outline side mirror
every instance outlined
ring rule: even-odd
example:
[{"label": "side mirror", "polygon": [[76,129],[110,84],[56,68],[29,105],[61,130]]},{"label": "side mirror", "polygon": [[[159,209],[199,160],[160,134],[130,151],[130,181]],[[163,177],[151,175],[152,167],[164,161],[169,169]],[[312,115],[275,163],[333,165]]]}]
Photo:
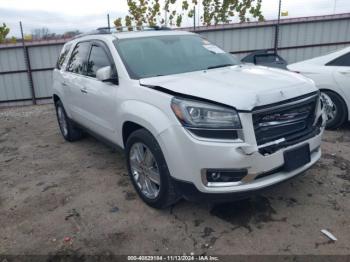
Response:
[{"label": "side mirror", "polygon": [[104,82],[111,82],[115,84],[118,84],[118,77],[113,71],[111,66],[105,66],[107,67],[103,67],[97,70],[96,74],[96,78],[101,81]]}]

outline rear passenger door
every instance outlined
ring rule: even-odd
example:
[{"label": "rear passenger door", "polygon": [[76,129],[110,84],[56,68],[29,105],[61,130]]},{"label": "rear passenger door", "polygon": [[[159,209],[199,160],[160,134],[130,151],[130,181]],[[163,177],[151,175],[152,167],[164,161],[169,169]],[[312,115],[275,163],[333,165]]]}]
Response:
[{"label": "rear passenger door", "polygon": [[84,109],[82,108],[85,89],[87,62],[91,47],[91,43],[87,41],[77,43],[72,52],[66,69],[66,73],[64,76],[65,79],[64,82],[69,91],[68,101],[71,114],[74,120],[84,125]]},{"label": "rear passenger door", "polygon": [[336,82],[340,88],[344,93],[348,101],[349,99],[350,101],[350,53],[347,53],[335,59],[327,64],[327,66],[332,68],[333,70],[333,76]]},{"label": "rear passenger door", "polygon": [[81,106],[86,118],[88,121],[88,127],[93,131],[106,138],[106,139],[113,140],[115,129],[116,105],[117,103],[116,94],[118,90],[118,86],[110,82],[102,82],[96,78],[96,73],[98,69],[109,66],[116,72],[115,66],[112,57],[108,48],[102,41],[93,41],[91,45],[91,50],[88,59],[86,77],[84,81],[85,92],[81,101]]},{"label": "rear passenger door", "polygon": [[57,91],[63,101],[67,111],[69,110],[69,106],[67,105],[66,107],[66,100],[69,96],[69,92],[70,92],[69,88],[67,86],[66,71],[64,70],[69,60],[69,53],[72,47],[72,43],[68,43],[63,46],[63,47],[57,61],[56,66],[53,73],[53,89]]}]

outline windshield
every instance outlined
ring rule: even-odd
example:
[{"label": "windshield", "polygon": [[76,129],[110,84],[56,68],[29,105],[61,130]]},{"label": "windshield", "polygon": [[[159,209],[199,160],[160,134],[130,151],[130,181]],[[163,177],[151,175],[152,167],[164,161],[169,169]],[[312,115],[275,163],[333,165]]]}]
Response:
[{"label": "windshield", "polygon": [[120,39],[115,41],[115,45],[124,63],[129,74],[132,79],[138,79],[157,76],[161,76],[209,69],[240,64],[239,60],[231,54],[226,53],[221,49],[198,36],[194,35],[169,35],[165,36],[147,37],[138,38]]}]

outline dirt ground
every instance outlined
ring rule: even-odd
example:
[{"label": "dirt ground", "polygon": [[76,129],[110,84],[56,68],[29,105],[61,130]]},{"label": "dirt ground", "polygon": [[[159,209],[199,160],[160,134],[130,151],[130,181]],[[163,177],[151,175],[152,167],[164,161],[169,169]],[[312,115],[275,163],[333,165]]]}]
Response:
[{"label": "dirt ground", "polygon": [[[128,178],[123,153],[114,151],[90,136],[76,143],[66,143],[60,135],[52,104],[0,110],[0,254],[60,254],[64,253],[83,254],[191,254],[292,254],[350,254],[350,125],[336,131],[325,133],[322,160],[304,175],[283,184],[258,197],[249,200],[212,206],[204,203],[190,203],[182,200],[172,208],[160,211],[148,207],[138,198]],[[326,228],[337,237],[338,241],[332,242],[319,231]]]}]

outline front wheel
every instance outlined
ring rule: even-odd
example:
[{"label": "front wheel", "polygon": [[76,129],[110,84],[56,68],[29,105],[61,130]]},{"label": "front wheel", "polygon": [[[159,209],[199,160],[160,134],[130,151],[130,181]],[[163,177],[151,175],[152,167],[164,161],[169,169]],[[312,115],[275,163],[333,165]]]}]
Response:
[{"label": "front wheel", "polygon": [[335,129],[341,126],[347,119],[347,107],[344,101],[341,96],[340,96],[334,92],[330,91],[324,91],[326,90],[322,91],[321,92],[321,97],[324,104],[324,109],[326,113],[327,117],[326,128],[329,129]]},{"label": "front wheel", "polygon": [[143,200],[147,204],[155,208],[165,208],[176,202],[179,198],[172,183],[168,168],[159,144],[150,132],[144,129],[139,129],[131,134],[127,141],[126,146],[127,163],[128,167],[129,175],[138,194]]},{"label": "front wheel", "polygon": [[82,130],[78,129],[80,128],[75,127],[73,123],[68,117],[61,101],[57,101],[55,104],[56,112],[56,114],[59,126],[61,133],[65,139],[66,140],[70,142],[72,142],[81,139],[83,135]]}]

